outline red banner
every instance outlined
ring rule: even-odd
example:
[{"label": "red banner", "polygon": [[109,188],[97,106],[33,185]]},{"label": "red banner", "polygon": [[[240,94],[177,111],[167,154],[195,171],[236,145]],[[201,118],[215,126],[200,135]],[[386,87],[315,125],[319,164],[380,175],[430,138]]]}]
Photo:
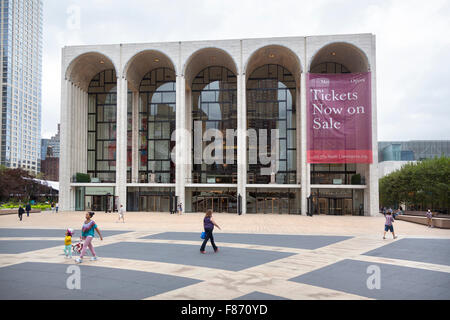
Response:
[{"label": "red banner", "polygon": [[372,144],[371,83],[371,73],[367,73],[343,74],[308,74],[307,83],[307,163],[373,163]]}]

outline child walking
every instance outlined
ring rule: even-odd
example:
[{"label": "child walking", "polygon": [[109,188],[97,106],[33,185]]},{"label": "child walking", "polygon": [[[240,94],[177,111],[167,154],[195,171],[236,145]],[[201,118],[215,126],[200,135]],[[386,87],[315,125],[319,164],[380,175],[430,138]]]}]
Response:
[{"label": "child walking", "polygon": [[70,228],[66,230],[64,243],[65,245],[64,249],[65,257],[68,258],[72,258],[72,242],[73,230]]},{"label": "child walking", "polygon": [[386,232],[390,231],[392,234],[394,239],[398,238],[395,235],[393,225],[394,219],[392,215],[392,211],[390,210],[386,213],[385,228],[383,238],[383,239],[387,239],[384,237],[386,236]]},{"label": "child walking", "polygon": [[84,241],[80,257],[74,260],[78,263],[82,263],[83,259],[84,256],[87,248],[89,248],[93,256],[90,261],[94,261],[97,260],[97,257],[92,244],[92,241],[95,235],[95,230],[99,234],[100,240],[103,240],[102,236],[95,222],[96,221],[91,220],[95,213],[93,212],[89,212],[87,213],[86,214],[86,219],[82,227],[82,238]]}]

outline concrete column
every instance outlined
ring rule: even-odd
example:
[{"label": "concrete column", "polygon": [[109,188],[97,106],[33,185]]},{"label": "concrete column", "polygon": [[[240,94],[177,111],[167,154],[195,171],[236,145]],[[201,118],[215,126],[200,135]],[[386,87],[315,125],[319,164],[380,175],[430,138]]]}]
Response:
[{"label": "concrete column", "polygon": [[246,78],[245,74],[238,74],[237,79],[237,149],[237,159],[238,179],[237,194],[241,195],[242,203],[242,214],[246,214],[246,203],[247,205],[246,196],[247,170],[247,157],[246,138],[247,128],[246,95]]},{"label": "concrete column", "polygon": [[[193,131],[192,122],[192,92],[189,88],[185,88],[185,99],[184,97],[185,105],[185,110],[184,112],[186,121],[185,126],[186,130],[186,143],[187,155],[186,160],[185,183],[192,183],[192,158],[193,154],[192,147],[193,139],[192,135]],[[187,206],[188,204],[186,201],[186,210],[190,210]]]},{"label": "concrete column", "polygon": [[[306,216],[307,210],[307,199],[311,193],[310,184],[310,177],[309,173],[310,169],[310,165],[307,162],[307,116],[306,87],[306,73],[302,72],[300,76],[300,127],[297,129],[299,133],[296,137],[300,137],[300,152],[297,151],[297,154],[300,155],[301,160],[300,164],[301,168],[297,170],[301,175],[300,179],[301,189],[301,214]],[[299,145],[297,142],[297,148]]]},{"label": "concrete column", "polygon": [[76,109],[76,99],[77,89],[75,85],[71,84],[71,94],[69,98],[69,117],[68,121],[70,122],[70,139],[71,141],[69,146],[70,150],[70,166],[69,170],[71,174],[71,177],[74,173],[74,170],[76,170],[75,149],[75,138],[76,134],[73,134],[73,130],[76,130],[76,124],[74,123],[75,119],[75,114],[74,109]]},{"label": "concrete column", "polygon": [[70,139],[71,126],[70,115],[70,99],[72,92],[72,86],[70,82],[64,79],[61,85],[61,98],[60,121],[61,125],[60,140],[60,152],[59,175],[59,203],[61,212],[70,210],[70,184],[71,174],[70,166],[71,162],[70,147],[71,142]]},{"label": "concrete column", "polygon": [[187,138],[189,134],[186,129],[186,113],[188,108],[186,108],[185,99],[186,81],[184,75],[177,75],[176,80],[176,151],[175,158],[176,162],[175,169],[176,170],[175,177],[175,195],[178,196],[178,203],[182,203],[185,210],[185,194],[186,172],[188,166],[188,162],[187,160],[190,154],[190,150],[187,150]]},{"label": "concrete column", "polygon": [[76,168],[76,172],[82,172],[81,168],[82,156],[82,148],[83,142],[82,144],[83,130],[82,123],[83,111],[82,90],[79,88],[77,88],[77,103],[75,111],[76,119],[76,143],[75,147],[76,153],[76,162],[77,160]]},{"label": "concrete column", "polygon": [[139,176],[139,125],[140,127],[139,120],[139,92],[135,91],[132,96],[132,171],[131,176],[132,182],[138,182]]},{"label": "concrete column", "polygon": [[82,161],[81,172],[86,173],[87,173],[87,141],[88,133],[87,135],[88,129],[87,127],[88,123],[88,93],[83,91],[82,93],[83,99],[82,120],[82,127],[83,129],[81,142],[82,140]]},{"label": "concrete column", "polygon": [[[367,176],[368,180],[366,183],[369,187],[364,194],[368,194],[369,200],[368,198],[369,205],[368,203],[369,212],[365,212],[365,216],[366,215],[374,216],[378,214],[379,210],[379,188],[378,165],[378,148],[377,125],[377,115],[376,74],[375,69],[376,71],[375,59],[373,59],[371,67],[371,87],[372,119],[372,148],[373,160],[372,164],[369,164],[368,172]],[[375,50],[375,36],[372,39],[372,56],[375,57],[376,55]]]},{"label": "concrete column", "polygon": [[122,77],[117,77],[117,118],[116,141],[116,186],[115,195],[119,197],[118,207],[121,203],[126,209],[126,185],[127,181],[126,177],[127,169],[127,95],[128,87],[127,80]]}]

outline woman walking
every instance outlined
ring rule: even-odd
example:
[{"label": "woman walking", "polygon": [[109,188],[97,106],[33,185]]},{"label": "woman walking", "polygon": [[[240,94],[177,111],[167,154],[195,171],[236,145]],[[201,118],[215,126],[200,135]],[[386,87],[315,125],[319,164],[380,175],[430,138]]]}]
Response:
[{"label": "woman walking", "polygon": [[97,257],[92,244],[92,241],[95,235],[95,230],[99,234],[100,240],[103,240],[102,236],[95,222],[96,221],[91,220],[94,215],[94,212],[89,212],[87,213],[86,214],[86,219],[82,227],[82,238],[84,241],[80,255],[80,257],[74,260],[78,263],[82,263],[82,260],[85,254],[87,248],[89,247],[90,250],[93,256],[90,261],[94,261],[97,260]]},{"label": "woman walking", "polygon": [[220,226],[216,224],[212,217],[212,210],[208,209],[205,216],[203,221],[204,225],[204,229],[206,234],[205,238],[200,249],[201,254],[205,254],[205,248],[208,241],[209,239],[211,242],[211,244],[214,250],[214,252],[218,252],[218,248],[215,244],[214,240],[213,233],[214,226],[218,227],[221,230]]}]

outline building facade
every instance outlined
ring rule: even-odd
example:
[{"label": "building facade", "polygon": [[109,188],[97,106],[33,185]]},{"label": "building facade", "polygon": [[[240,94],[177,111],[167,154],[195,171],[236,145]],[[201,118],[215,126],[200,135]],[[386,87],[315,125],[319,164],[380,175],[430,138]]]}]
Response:
[{"label": "building facade", "polygon": [[46,157],[46,159],[42,160],[41,161],[41,172],[44,176],[45,181],[46,180],[53,181],[59,181],[59,158],[55,157]]},{"label": "building facade", "polygon": [[443,156],[450,157],[450,140],[413,140],[409,141],[382,141],[378,142],[379,158],[379,162],[390,161],[420,161],[426,159],[430,159]]},{"label": "building facade", "polygon": [[442,156],[450,157],[450,140],[412,140],[410,141],[382,141],[378,142],[378,148],[379,152],[378,156],[379,162],[379,179],[397,170],[399,170],[406,164]]},{"label": "building facade", "polygon": [[[378,211],[375,36],[371,34],[346,35],[134,44],[75,46],[62,48],[61,154],[60,159],[60,206],[62,210],[111,210],[122,204],[130,211],[169,211],[179,202],[185,212],[199,212],[209,209],[219,212],[308,214],[307,213],[375,215]],[[370,147],[374,156],[369,163],[308,163],[307,158],[307,75],[316,74],[346,74],[370,73],[371,112]],[[251,162],[253,154],[271,155],[267,162]],[[278,133],[267,136],[268,145],[261,145],[263,131],[268,132],[275,129]],[[276,163],[277,169],[268,174],[260,174],[271,163]],[[250,130],[258,132],[256,146],[250,143]],[[210,137],[208,132],[219,132],[224,138]],[[208,163],[205,155],[216,160]]]},{"label": "building facade", "polygon": [[36,173],[40,171],[41,129],[41,86],[42,64],[42,32],[43,4],[42,0],[1,0],[1,45],[2,77],[0,78],[2,91],[1,110],[1,128],[0,150],[1,165],[12,168],[21,168]]},{"label": "building facade", "polygon": [[41,160],[45,160],[48,152],[48,148],[51,148],[51,156],[57,158],[59,158],[60,154],[60,124],[58,124],[57,129],[57,133],[49,139],[41,139]]}]

